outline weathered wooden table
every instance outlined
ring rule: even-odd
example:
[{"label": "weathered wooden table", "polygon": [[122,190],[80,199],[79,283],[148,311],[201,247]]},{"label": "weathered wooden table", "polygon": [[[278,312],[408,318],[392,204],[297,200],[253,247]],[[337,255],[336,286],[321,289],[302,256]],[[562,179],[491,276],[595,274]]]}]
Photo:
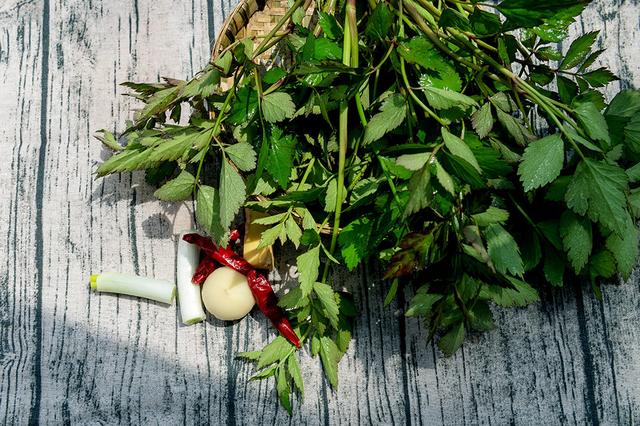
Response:
[{"label": "weathered wooden table", "polygon": [[[274,335],[259,314],[229,328],[213,321],[189,327],[180,326],[176,309],[131,298],[92,294],[87,287],[91,271],[120,270],[161,277],[174,277],[174,234],[190,226],[190,205],[176,207],[157,202],[139,174],[118,176],[96,181],[90,175],[104,154],[91,135],[99,127],[117,128],[131,115],[134,104],[117,84],[128,80],[151,81],[163,76],[187,78],[208,60],[210,43],[233,4],[218,0],[4,0],[0,2],[0,423],[144,424],[217,423],[235,424],[330,423],[425,424],[630,424],[640,422],[640,277],[637,273],[628,284],[606,286],[603,302],[597,301],[588,288],[571,288],[545,296],[545,303],[513,312],[496,311],[499,328],[475,337],[452,358],[441,358],[416,320],[404,320],[399,307],[383,308],[384,285],[366,271],[345,279],[354,292],[362,312],[349,353],[340,365],[340,387],[334,393],[323,379],[319,362],[303,355],[306,394],[303,404],[296,403],[292,418],[277,406],[272,383],[247,382],[251,367],[234,359],[234,352],[256,348]],[[602,60],[622,77],[621,86],[640,86],[640,6],[638,0],[597,0],[572,33],[603,29],[602,45],[609,49]],[[288,266],[281,264],[282,280],[290,279]]]}]

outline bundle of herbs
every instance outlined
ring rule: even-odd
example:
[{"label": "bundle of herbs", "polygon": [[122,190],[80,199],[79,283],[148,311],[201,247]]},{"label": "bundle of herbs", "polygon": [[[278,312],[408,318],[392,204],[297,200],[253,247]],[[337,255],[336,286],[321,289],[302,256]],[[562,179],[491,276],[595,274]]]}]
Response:
[{"label": "bundle of herbs", "polygon": [[[267,227],[261,236],[261,246],[290,243],[298,250],[299,285],[280,298],[303,345],[320,357],[328,382],[338,385],[337,363],[348,348],[355,307],[331,274],[337,267],[356,268],[363,263],[382,262],[389,285],[387,304],[402,284],[417,288],[405,314],[422,318],[444,354],[454,354],[468,333],[493,328],[491,305],[520,307],[538,301],[538,289],[575,280],[591,283],[596,294],[603,279],[630,275],[638,257],[636,220],[640,215],[640,91],[624,90],[608,103],[600,90],[616,78],[609,70],[592,66],[603,51],[592,48],[599,34],[589,33],[567,43],[564,53],[556,48],[589,1],[567,0],[506,0],[493,4],[464,0],[316,1],[314,25],[302,26],[303,0],[295,0],[279,24],[265,37],[236,40],[190,81],[167,79],[162,83],[124,83],[145,106],[119,138],[104,130],[99,138],[115,153],[97,169],[98,176],[144,169],[150,182],[162,184],[154,195],[165,201],[195,200],[197,223],[218,244],[225,247],[232,224],[244,207],[265,213],[253,223]],[[291,410],[290,391],[304,392],[296,347],[281,336],[260,350],[239,355],[256,362],[258,380],[274,376],[279,400]],[[266,62],[256,58],[275,46],[276,57]],[[184,110],[191,114],[187,124],[177,125]]]}]

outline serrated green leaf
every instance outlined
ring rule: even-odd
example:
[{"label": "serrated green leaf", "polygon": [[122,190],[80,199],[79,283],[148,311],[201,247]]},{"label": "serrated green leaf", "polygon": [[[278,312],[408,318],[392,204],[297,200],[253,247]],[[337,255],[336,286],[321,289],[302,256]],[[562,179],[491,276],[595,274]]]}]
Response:
[{"label": "serrated green leaf", "polygon": [[410,40],[400,43],[397,50],[400,55],[409,63],[420,65],[426,69],[436,71],[442,74],[446,71],[451,71],[456,72],[453,68],[427,38],[423,37],[415,37]]},{"label": "serrated green leaf", "polygon": [[[223,75],[228,75],[233,61],[233,55],[230,51],[226,51],[225,53],[218,57],[212,62],[213,66],[217,68]],[[205,96],[210,96],[209,94]]]},{"label": "serrated green leaf", "polygon": [[185,84],[181,84],[175,86],[160,90],[154,93],[147,101],[145,106],[136,116],[136,123],[140,124],[145,123],[154,116],[162,113],[168,110],[172,104],[178,100],[178,96]]},{"label": "serrated green leaf", "polygon": [[506,222],[509,218],[509,211],[502,209],[492,206],[491,206],[484,212],[472,215],[472,217],[478,226],[481,227],[487,226],[491,224],[502,224]]},{"label": "serrated green leaf", "polygon": [[231,124],[238,125],[251,121],[258,111],[258,95],[255,90],[248,86],[244,86],[238,90],[229,114],[228,119]]},{"label": "serrated green leaf", "polygon": [[[319,12],[318,17],[318,23],[327,37],[333,40],[341,39],[343,35],[343,32],[336,20],[333,16],[327,13],[323,12]],[[374,19],[373,16],[369,20]]]},{"label": "serrated green leaf", "polygon": [[265,165],[266,169],[282,189],[286,189],[288,185],[289,179],[293,165],[293,159],[296,142],[293,136],[284,134],[279,128],[274,127],[271,131],[269,142],[269,150]]},{"label": "serrated green leaf", "polygon": [[555,286],[563,287],[563,282],[565,270],[565,262],[562,256],[549,246],[545,252],[543,270],[545,277],[549,283]]},{"label": "serrated green leaf", "polygon": [[387,133],[399,126],[404,120],[406,116],[406,103],[404,98],[397,93],[388,97],[384,100],[379,112],[372,117],[365,128],[363,142],[365,145],[378,140]]},{"label": "serrated green leaf", "polygon": [[496,269],[503,274],[508,273],[519,276],[524,275],[524,266],[520,254],[519,247],[511,235],[500,224],[490,224],[484,229],[484,234],[487,241],[488,253]]},{"label": "serrated green leaf", "polygon": [[314,284],[318,279],[320,263],[320,246],[318,245],[305,252],[296,258],[296,262],[299,274],[300,287],[303,293],[303,296],[308,296],[313,288]]},{"label": "serrated green leaf", "polygon": [[454,195],[456,194],[455,189],[455,185],[453,179],[450,174],[446,171],[438,161],[434,159],[434,162],[436,177],[438,181],[443,188],[451,194]]},{"label": "serrated green leaf", "polygon": [[303,233],[299,226],[294,219],[290,216],[285,222],[285,226],[288,239],[293,243],[296,248],[298,248],[300,243],[301,238]]},{"label": "serrated green leaf", "polygon": [[483,301],[476,301],[473,306],[469,310],[469,319],[471,327],[476,330],[481,331],[488,331],[494,329],[495,325],[492,313],[487,303]]},{"label": "serrated green leaf", "polygon": [[277,365],[272,365],[260,371],[259,371],[248,379],[251,381],[258,380],[262,380],[271,377],[275,375],[277,371]]},{"label": "serrated green leaf", "polygon": [[278,371],[276,377],[276,389],[278,396],[280,402],[290,415],[292,411],[292,407],[290,399],[290,385],[287,376],[286,368],[282,367],[278,367]]},{"label": "serrated green leaf", "polygon": [[[337,202],[337,187],[337,178],[333,178],[328,182],[327,189],[325,197],[324,211],[329,212],[334,212],[336,208]],[[346,200],[347,194],[347,190],[343,186],[341,205]]]},{"label": "serrated green leaf", "polygon": [[606,241],[606,247],[614,256],[618,266],[618,270],[624,279],[628,279],[637,264],[639,255],[638,244],[639,232],[636,224],[632,221],[628,221],[626,229],[623,235],[619,236],[615,233],[610,235]]},{"label": "serrated green leaf", "polygon": [[154,166],[156,163],[149,162],[147,150],[142,147],[142,148],[125,150],[113,155],[98,167],[95,174],[100,177],[113,173],[131,171]]},{"label": "serrated green leaf", "polygon": [[490,299],[499,306],[508,307],[523,307],[536,302],[539,301],[539,296],[537,291],[526,282],[510,277],[509,280],[514,288],[499,287],[494,285],[484,286],[483,285],[480,296],[484,299]]},{"label": "serrated green leaf", "polygon": [[341,355],[334,341],[329,336],[322,336],[319,340],[319,348],[318,348],[325,374],[332,387],[336,388],[338,384],[338,363],[341,357]]},{"label": "serrated green leaf", "polygon": [[473,153],[467,144],[463,140],[449,132],[446,128],[442,127],[441,132],[445,145],[451,154],[452,154],[463,159],[473,166],[480,174],[482,172],[477,160]]},{"label": "serrated green leaf", "polygon": [[640,114],[636,114],[628,123],[624,128],[624,142],[627,147],[632,151],[636,153],[640,153]]},{"label": "serrated green leaf", "polygon": [[288,355],[290,351],[293,346],[282,336],[277,336],[274,340],[264,347],[258,361],[257,368],[260,369],[272,364],[278,362],[283,359]]},{"label": "serrated green leaf", "polygon": [[606,143],[607,148],[612,142],[609,135],[607,122],[602,114],[594,104],[590,102],[585,102],[577,104],[574,109],[576,113],[579,122],[585,129],[590,137],[596,140]]},{"label": "serrated green leaf", "polygon": [[286,232],[284,223],[280,223],[275,226],[264,231],[261,235],[261,239],[259,244],[257,248],[259,249],[267,247],[275,243],[278,238],[284,239],[283,244],[286,239]]},{"label": "serrated green leaf", "polygon": [[471,118],[473,127],[476,132],[481,139],[483,139],[489,134],[493,127],[494,122],[491,110],[491,104],[487,102],[479,109],[473,114]]},{"label": "serrated green leaf", "polygon": [[425,291],[418,291],[411,300],[409,307],[405,313],[406,316],[411,317],[421,316],[426,317],[431,313],[434,304],[442,299],[442,295],[427,293],[425,289]]},{"label": "serrated green leaf", "polygon": [[402,167],[407,170],[416,171],[422,169],[430,158],[432,157],[432,152],[418,152],[420,153],[405,154],[400,156],[396,158],[395,164]]},{"label": "serrated green leaf", "polygon": [[610,83],[614,81],[619,80],[612,72],[605,68],[599,68],[599,69],[585,73],[582,76],[592,87],[597,88],[603,87]]},{"label": "serrated green leaf", "polygon": [[198,222],[203,228],[213,239],[217,243],[224,242],[226,231],[221,225],[220,216],[220,198],[218,192],[215,188],[203,185],[198,188],[196,200],[196,218]]},{"label": "serrated green leaf", "polygon": [[496,112],[498,120],[507,131],[515,140],[518,144],[525,147],[527,143],[535,138],[533,134],[522,124],[522,122],[508,113],[498,108]]},{"label": "serrated green leaf", "polygon": [[364,259],[370,254],[370,247],[374,222],[367,217],[363,216],[353,221],[343,228],[338,237],[338,243],[341,249],[341,253],[346,265],[349,270],[353,270]]},{"label": "serrated green leaf", "polygon": [[591,221],[584,217],[579,216],[568,210],[561,214],[559,230],[563,243],[563,247],[572,266],[577,275],[580,273],[583,267],[587,264],[593,248],[593,242]]},{"label": "serrated green leaf", "polygon": [[588,215],[591,220],[602,224],[619,235],[623,235],[626,229],[629,218],[629,214],[626,208],[626,198],[625,194],[628,189],[628,181],[624,170],[617,166],[587,158],[579,163],[565,195],[566,205],[579,215]]},{"label": "serrated green leaf", "polygon": [[553,181],[560,175],[564,162],[564,145],[560,134],[554,134],[530,143],[525,150],[522,157],[522,161],[518,169],[518,174],[526,192],[544,186]]},{"label": "serrated green leaf", "polygon": [[421,86],[425,93],[427,100],[432,107],[436,109],[445,109],[457,108],[466,109],[473,106],[478,106],[477,102],[472,98],[461,93],[444,88],[441,88],[424,84],[427,80],[421,78]]},{"label": "serrated green leaf", "polygon": [[564,58],[560,65],[559,70],[565,70],[570,69],[575,67],[582,63],[585,58],[589,55],[591,48],[599,33],[598,31],[595,31],[584,34],[573,41]]},{"label": "serrated green leaf", "polygon": [[220,197],[220,219],[222,227],[227,230],[235,217],[244,203],[246,198],[246,187],[243,179],[228,161],[223,161],[220,176],[220,187],[219,191]]},{"label": "serrated green leaf", "polygon": [[383,40],[387,38],[394,20],[394,15],[385,3],[377,3],[375,8],[371,14],[366,26],[365,32],[367,36],[374,39]]},{"label": "serrated green leaf", "polygon": [[404,216],[406,217],[427,207],[430,203],[432,199],[432,187],[430,183],[431,175],[429,165],[427,164],[420,170],[414,173],[408,184],[409,197],[405,206]]},{"label": "serrated green leaf", "polygon": [[441,350],[445,356],[450,356],[458,350],[464,341],[465,335],[465,330],[464,323],[460,322],[452,327],[446,334],[442,336],[438,342],[438,346]]},{"label": "serrated green leaf", "polygon": [[469,17],[469,19],[473,32],[480,37],[484,37],[496,34],[500,32],[502,28],[502,24],[498,15],[494,13],[484,11],[479,8],[475,8]]},{"label": "serrated green leaf", "polygon": [[195,183],[195,177],[184,169],[177,177],[165,183],[164,185],[154,192],[154,196],[159,199],[165,201],[180,201],[189,199],[192,196]]},{"label": "serrated green leaf", "polygon": [[287,363],[287,368],[289,373],[293,380],[295,386],[300,394],[300,395],[304,395],[304,385],[299,364],[296,355],[291,355],[293,356],[289,356]]},{"label": "serrated green leaf", "polygon": [[272,92],[262,97],[262,110],[265,120],[272,123],[280,122],[288,118],[292,118],[295,113],[296,108],[290,94],[283,92]]},{"label": "serrated green leaf", "polygon": [[122,151],[124,148],[118,142],[113,134],[105,129],[101,129],[96,132],[103,134],[101,135],[96,134],[95,137],[104,145],[108,148],[114,151]]},{"label": "serrated green leaf", "polygon": [[338,319],[339,309],[335,298],[333,289],[329,285],[318,282],[314,282],[313,287],[314,291],[324,310],[325,315],[331,324],[335,329],[338,329]]},{"label": "serrated green leaf", "polygon": [[253,170],[256,165],[256,153],[252,146],[248,143],[236,143],[225,148],[225,152],[233,163],[241,170],[245,172]]},{"label": "serrated green leaf", "polygon": [[236,357],[246,359],[246,360],[257,361],[259,358],[262,352],[260,351],[253,351],[249,352],[240,352],[236,354]]},{"label": "serrated green leaf", "polygon": [[525,0],[504,0],[496,7],[502,14],[508,18],[508,23],[507,27],[511,29],[520,28],[528,28],[543,24],[548,19],[552,18],[562,11],[575,6],[579,6],[575,13],[580,13],[581,9],[589,2],[584,0],[541,0],[537,1]]},{"label": "serrated green leaf", "polygon": [[595,254],[590,261],[589,268],[591,276],[594,277],[596,276],[606,278],[611,278],[616,272],[616,261],[612,253],[607,250],[603,250]]}]

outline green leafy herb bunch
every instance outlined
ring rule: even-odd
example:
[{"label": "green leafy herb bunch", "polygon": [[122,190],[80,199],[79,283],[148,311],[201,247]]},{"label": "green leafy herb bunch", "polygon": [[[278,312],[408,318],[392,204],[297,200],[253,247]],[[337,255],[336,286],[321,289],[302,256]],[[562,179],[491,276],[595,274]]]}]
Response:
[{"label": "green leafy herb bunch", "polygon": [[[104,130],[99,138],[115,153],[96,170],[99,175],[145,169],[148,179],[162,184],[154,195],[165,201],[195,200],[198,225],[220,244],[226,244],[230,226],[244,207],[268,213],[255,222],[267,226],[260,245],[290,244],[298,250],[299,285],[280,298],[310,354],[319,356],[330,385],[338,386],[337,364],[348,348],[355,307],[331,273],[338,267],[355,268],[363,263],[382,262],[389,285],[388,303],[403,284],[416,287],[405,315],[421,317],[445,355],[457,351],[467,333],[493,328],[491,305],[524,306],[538,300],[538,289],[578,279],[590,283],[597,293],[603,279],[630,275],[638,257],[638,218],[640,214],[640,91],[623,90],[608,103],[600,89],[617,79],[608,69],[593,66],[602,51],[593,48],[599,33],[588,33],[557,48],[567,38],[567,29],[589,1],[574,0],[506,0],[490,4],[467,0],[316,1],[313,25],[302,25],[302,0],[295,0],[283,20],[265,37],[236,40],[191,81],[167,79],[162,83],[124,83],[145,106],[118,139]],[[274,377],[280,402],[290,411],[292,390],[304,393],[296,349],[280,336],[260,350],[239,355],[257,363],[256,379]],[[184,109],[191,113],[187,124],[177,125]],[[274,47],[270,62],[257,59]]]}]

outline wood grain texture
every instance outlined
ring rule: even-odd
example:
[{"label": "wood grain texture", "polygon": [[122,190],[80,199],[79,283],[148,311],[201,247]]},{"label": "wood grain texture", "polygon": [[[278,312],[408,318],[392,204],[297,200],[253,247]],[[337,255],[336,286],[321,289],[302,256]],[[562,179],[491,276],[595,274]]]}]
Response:
[{"label": "wood grain texture", "polygon": [[[114,270],[168,278],[174,277],[175,235],[193,225],[191,207],[157,202],[140,174],[114,176],[95,181],[91,174],[105,153],[91,136],[98,127],[119,130],[136,105],[117,84],[125,80],[152,81],[164,76],[187,78],[208,60],[210,43],[235,0],[115,0],[111,1],[54,0],[28,1],[10,0],[0,4],[0,189],[0,314],[0,421],[4,424],[338,424],[631,424],[640,422],[640,277],[637,272],[626,285],[605,287],[603,302],[597,301],[587,288],[570,288],[544,295],[544,303],[520,310],[495,310],[498,329],[474,337],[452,358],[442,358],[419,323],[402,315],[403,300],[386,308],[382,304],[387,287],[373,267],[339,275],[339,280],[352,292],[361,311],[354,330],[354,341],[340,365],[340,387],[332,391],[323,377],[319,361],[303,353],[300,360],[305,381],[305,402],[296,401],[292,418],[277,405],[272,382],[248,382],[252,366],[235,359],[235,352],[256,349],[275,336],[267,321],[259,313],[231,326],[212,320],[190,327],[180,326],[177,308],[127,297],[91,293],[86,282],[91,272]],[[590,6],[572,35],[600,28],[608,35],[600,41],[609,50],[601,60],[621,75],[620,87],[640,86],[640,4],[636,1],[598,2]],[[281,292],[297,279],[285,253],[273,278]]]}]

